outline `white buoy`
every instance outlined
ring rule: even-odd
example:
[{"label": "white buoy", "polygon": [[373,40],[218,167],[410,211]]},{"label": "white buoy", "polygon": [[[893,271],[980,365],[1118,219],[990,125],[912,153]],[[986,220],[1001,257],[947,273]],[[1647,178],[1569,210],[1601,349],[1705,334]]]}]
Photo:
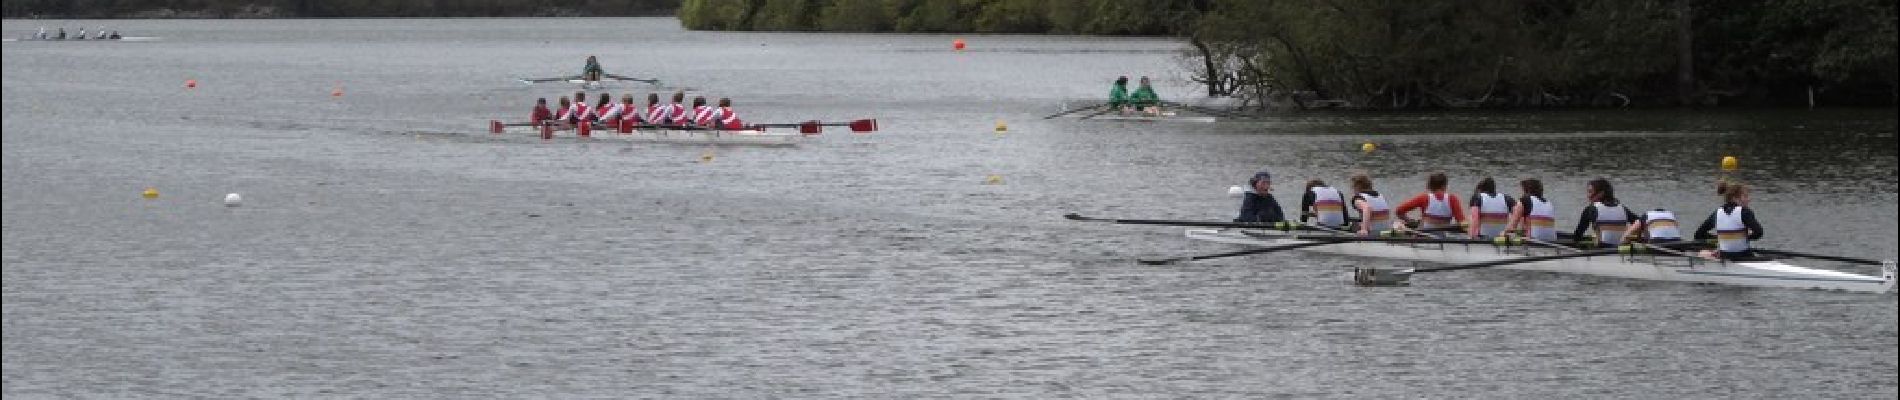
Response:
[{"label": "white buoy", "polygon": [[224,204],[228,207],[239,207],[242,203],[242,199],[240,195],[236,193],[229,193],[224,199]]},{"label": "white buoy", "polygon": [[1228,188],[1228,195],[1235,197],[1239,197],[1245,194],[1246,190],[1241,186],[1235,185]]}]

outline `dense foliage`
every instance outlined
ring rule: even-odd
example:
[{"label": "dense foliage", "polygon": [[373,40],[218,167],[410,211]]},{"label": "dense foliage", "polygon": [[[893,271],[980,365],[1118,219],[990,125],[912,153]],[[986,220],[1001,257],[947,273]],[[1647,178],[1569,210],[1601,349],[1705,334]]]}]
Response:
[{"label": "dense foliage", "polygon": [[674,14],[680,0],[422,0],[400,1],[364,0],[7,0],[3,7],[5,18],[29,18],[34,17],[67,18],[162,17],[174,16],[219,18],[248,17],[486,17],[511,16],[653,16]]},{"label": "dense foliage", "polygon": [[1628,104],[1808,104],[1810,94],[1820,104],[1894,104],[1897,99],[1895,5],[1892,0],[1049,0],[685,0],[678,16],[689,29],[1041,33],[1182,36],[1193,48],[1186,62],[1212,94],[1230,94],[1261,103],[1268,99],[1304,104],[1348,104],[1359,107],[1396,108],[1484,106],[1608,106]]}]

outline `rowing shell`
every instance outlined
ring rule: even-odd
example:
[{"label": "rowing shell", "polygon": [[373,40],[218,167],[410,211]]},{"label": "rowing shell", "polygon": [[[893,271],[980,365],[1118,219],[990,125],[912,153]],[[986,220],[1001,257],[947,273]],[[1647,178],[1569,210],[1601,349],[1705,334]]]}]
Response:
[{"label": "rowing shell", "polygon": [[117,39],[99,39],[95,38],[81,39],[74,38],[64,39],[41,39],[32,37],[22,38],[6,38],[2,41],[9,42],[38,42],[42,41],[47,42],[110,42],[114,41],[131,42],[156,41],[162,39],[158,37],[123,36]]},{"label": "rowing shell", "polygon": [[[1895,264],[1890,261],[1883,264],[1881,277],[1797,266],[1780,260],[1727,262],[1710,261],[1697,258],[1663,255],[1605,255],[1503,265],[1496,268],[1567,273],[1649,280],[1722,284],[1742,286],[1833,290],[1878,293],[1891,292],[1895,286]],[[1471,264],[1520,258],[1537,251],[1554,252],[1558,250],[1471,244],[1412,244],[1369,242],[1344,242],[1300,249],[1333,254],[1449,264]],[[1313,242],[1299,239],[1296,233],[1235,229],[1188,229],[1185,235],[1191,239],[1254,246],[1275,246]]]},{"label": "rowing shell", "polygon": [[1091,115],[1085,114],[1073,114],[1069,116],[1085,120],[1103,120],[1149,122],[1175,122],[1198,123],[1209,123],[1216,122],[1218,118],[1211,116],[1184,116],[1171,112],[1164,112],[1159,115],[1133,114],[1128,115],[1112,114]]},{"label": "rowing shell", "polygon": [[[810,140],[813,136],[800,133],[792,130],[774,131],[763,129],[731,130],[685,129],[638,129],[628,133],[620,133],[610,129],[596,129],[591,131],[587,138],[595,140],[608,140],[651,143],[781,147],[797,146]],[[539,134],[539,129],[531,127],[515,127],[508,130],[516,132],[532,132]],[[557,135],[573,137],[578,135],[575,130],[556,131]]]}]

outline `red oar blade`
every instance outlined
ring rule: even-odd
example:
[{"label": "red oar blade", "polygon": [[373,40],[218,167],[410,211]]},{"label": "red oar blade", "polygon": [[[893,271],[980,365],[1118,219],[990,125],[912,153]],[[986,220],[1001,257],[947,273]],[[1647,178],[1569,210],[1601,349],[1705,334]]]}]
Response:
[{"label": "red oar blade", "polygon": [[816,135],[822,133],[822,123],[815,120],[806,121],[798,125],[799,133],[806,135]]},{"label": "red oar blade", "polygon": [[861,119],[850,122],[849,126],[852,131],[860,133],[867,132],[873,132],[877,130],[877,123],[875,119]]}]

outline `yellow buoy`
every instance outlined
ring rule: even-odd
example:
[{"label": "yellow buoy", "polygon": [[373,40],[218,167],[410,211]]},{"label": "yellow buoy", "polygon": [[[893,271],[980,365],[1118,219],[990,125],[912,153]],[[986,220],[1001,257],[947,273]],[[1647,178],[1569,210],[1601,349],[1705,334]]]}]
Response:
[{"label": "yellow buoy", "polygon": [[714,151],[709,150],[702,153],[700,157],[700,162],[704,163],[708,163],[714,160]]},{"label": "yellow buoy", "polygon": [[1007,132],[1008,128],[1006,123],[1004,120],[998,119],[996,122],[994,130],[996,133],[1001,134]]},{"label": "yellow buoy", "polygon": [[1739,162],[1737,158],[1733,156],[1724,156],[1721,161],[1721,169],[1725,171],[1733,171],[1739,169]]},{"label": "yellow buoy", "polygon": [[158,197],[159,193],[156,188],[152,187],[147,187],[142,193],[142,197],[146,199],[154,199]]},{"label": "yellow buoy", "polygon": [[1376,145],[1369,141],[1362,144],[1361,149],[1363,152],[1368,153],[1374,152],[1376,149]]},{"label": "yellow buoy", "polygon": [[985,184],[994,185],[999,185],[1003,184],[1003,179],[1001,175],[991,174],[993,175],[988,175],[985,181]]}]

